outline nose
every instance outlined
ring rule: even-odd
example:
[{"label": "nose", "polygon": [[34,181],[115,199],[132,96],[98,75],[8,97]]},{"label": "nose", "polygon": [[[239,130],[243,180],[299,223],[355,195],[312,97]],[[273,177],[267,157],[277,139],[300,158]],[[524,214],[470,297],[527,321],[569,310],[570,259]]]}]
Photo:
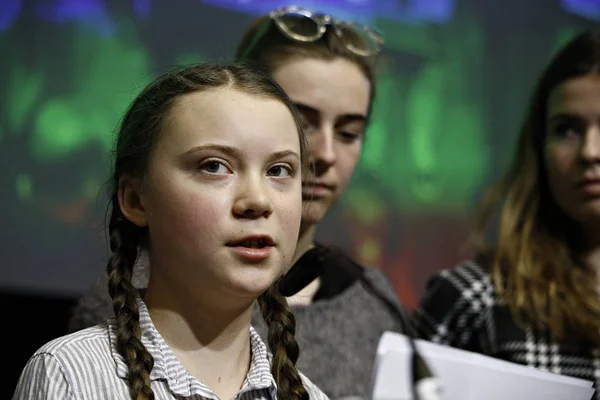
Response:
[{"label": "nose", "polygon": [[273,212],[273,205],[268,193],[267,184],[264,179],[247,177],[238,186],[238,193],[234,202],[233,209],[233,213],[236,217],[254,219],[262,217],[268,218]]},{"label": "nose", "polygon": [[592,163],[600,161],[600,124],[595,124],[589,126],[584,136],[583,141],[581,148],[581,155],[582,161],[588,163]]},{"label": "nose", "polygon": [[316,175],[322,175],[337,162],[337,156],[335,150],[335,133],[332,127],[322,127],[315,130],[309,134],[311,151],[310,160],[310,164]]}]

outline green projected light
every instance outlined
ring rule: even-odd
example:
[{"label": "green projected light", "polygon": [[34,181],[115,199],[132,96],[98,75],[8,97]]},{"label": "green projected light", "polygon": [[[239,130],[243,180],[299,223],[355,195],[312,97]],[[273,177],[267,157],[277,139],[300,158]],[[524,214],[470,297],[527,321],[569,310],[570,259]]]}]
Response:
[{"label": "green projected light", "polygon": [[[393,197],[392,204],[397,204],[399,209],[408,212],[433,210],[445,213],[464,213],[466,204],[488,174],[490,154],[486,144],[485,119],[486,110],[478,100],[483,94],[478,66],[464,61],[485,56],[481,29],[478,25],[471,23],[449,32],[447,57],[440,55],[438,46],[431,43],[430,50],[420,47],[419,52],[423,59],[419,68],[410,74],[400,75],[393,67],[383,71],[378,83],[378,92],[372,123],[367,134],[363,158],[359,170],[378,177],[378,183],[366,182],[364,174],[360,174],[356,182],[361,185],[381,184]],[[404,47],[392,37],[391,41],[397,44],[396,51],[403,51]],[[410,54],[414,50],[412,46],[405,50]]]},{"label": "green projected light", "polygon": [[18,197],[22,200],[26,200],[31,198],[33,191],[32,182],[30,176],[26,174],[19,174],[16,178],[16,189]]},{"label": "green projected light", "polygon": [[97,141],[107,152],[110,148],[114,138],[113,133],[126,107],[140,87],[152,78],[150,74],[150,65],[145,48],[131,39],[127,40],[117,37],[102,37],[83,33],[75,36],[73,47],[73,86],[63,94],[48,99],[38,113],[31,142],[32,152],[39,161],[47,161],[66,156],[89,141]]},{"label": "green projected light", "polygon": [[9,97],[7,103],[5,103],[7,119],[7,127],[10,132],[22,132],[25,126],[26,120],[31,117],[32,109],[34,105],[43,94],[44,77],[41,71],[28,71],[13,63],[8,80],[8,91]]}]

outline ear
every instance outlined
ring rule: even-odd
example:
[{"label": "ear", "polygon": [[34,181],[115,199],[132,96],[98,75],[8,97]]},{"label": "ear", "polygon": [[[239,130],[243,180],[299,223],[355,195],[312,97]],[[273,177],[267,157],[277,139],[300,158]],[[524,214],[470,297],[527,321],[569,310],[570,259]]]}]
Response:
[{"label": "ear", "polygon": [[147,221],[145,209],[142,203],[141,194],[141,189],[142,185],[140,179],[133,178],[129,176],[123,176],[119,181],[118,194],[119,206],[124,217],[134,224],[140,227],[147,227]]}]

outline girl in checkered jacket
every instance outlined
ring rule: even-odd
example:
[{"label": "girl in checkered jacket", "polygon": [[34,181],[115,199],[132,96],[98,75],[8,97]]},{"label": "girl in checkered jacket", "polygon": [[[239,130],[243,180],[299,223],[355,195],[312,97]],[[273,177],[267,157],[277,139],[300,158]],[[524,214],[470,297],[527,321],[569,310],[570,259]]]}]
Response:
[{"label": "girl in checkered jacket", "polygon": [[[507,173],[487,194],[474,223],[474,239],[481,256],[452,270],[445,270],[432,278],[413,318],[414,327],[422,338],[554,372],[598,382],[600,378],[600,302],[598,274],[600,267],[600,29],[582,33],[562,48],[545,69],[535,90],[520,134],[514,159]],[[500,208],[496,245],[489,250],[482,239],[484,230]]]}]

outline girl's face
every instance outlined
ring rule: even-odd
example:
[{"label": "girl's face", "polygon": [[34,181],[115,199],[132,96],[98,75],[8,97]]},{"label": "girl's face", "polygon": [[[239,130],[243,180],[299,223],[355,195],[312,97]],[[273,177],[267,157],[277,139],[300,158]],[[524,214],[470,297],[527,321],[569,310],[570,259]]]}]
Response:
[{"label": "girl's face", "polygon": [[295,103],[303,117],[310,145],[310,153],[309,158],[312,171],[312,179],[303,182],[303,197],[306,202],[303,212],[303,225],[314,225],[322,219],[328,210],[341,196],[351,179],[361,152],[368,111],[371,86],[367,78],[357,65],[343,58],[328,60],[313,58],[291,58],[273,71],[273,77]]},{"label": "girl's face", "polygon": [[563,212],[580,224],[597,226],[600,221],[600,75],[594,74],[568,80],[552,91],[548,103],[548,115],[544,154],[549,186],[553,197]]},{"label": "girl's face", "polygon": [[172,294],[183,292],[196,296],[213,294],[223,302],[256,298],[284,273],[292,259],[298,237],[302,209],[300,143],[296,124],[288,108],[279,101],[262,98],[229,88],[219,89],[186,95],[178,101],[165,120],[158,140],[150,157],[147,173],[142,182],[131,181],[121,185],[121,207],[128,218],[138,225],[149,227],[151,279],[153,285],[166,285]]}]

